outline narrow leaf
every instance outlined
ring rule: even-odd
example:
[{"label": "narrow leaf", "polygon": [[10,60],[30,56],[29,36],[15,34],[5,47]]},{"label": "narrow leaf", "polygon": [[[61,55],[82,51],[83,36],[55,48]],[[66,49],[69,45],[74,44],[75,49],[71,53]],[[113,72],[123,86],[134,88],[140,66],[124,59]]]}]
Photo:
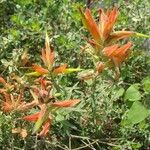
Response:
[{"label": "narrow leaf", "polygon": [[70,73],[77,72],[81,71],[83,69],[77,68],[68,68],[66,69],[65,69],[64,73],[66,74]]}]

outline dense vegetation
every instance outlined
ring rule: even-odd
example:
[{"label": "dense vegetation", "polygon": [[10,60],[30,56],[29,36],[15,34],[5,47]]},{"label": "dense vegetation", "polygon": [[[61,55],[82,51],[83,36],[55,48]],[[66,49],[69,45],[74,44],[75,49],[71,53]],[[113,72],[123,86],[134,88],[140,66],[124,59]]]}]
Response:
[{"label": "dense vegetation", "polygon": [[[1,106],[0,115],[0,149],[26,150],[31,149],[78,150],[82,149],[103,150],[111,149],[116,150],[148,150],[150,147],[150,76],[150,48],[143,46],[146,39],[150,33],[150,2],[147,0],[99,0],[88,1],[84,0],[33,0],[0,0],[0,64],[0,102]],[[95,22],[101,25],[96,26]],[[107,16],[111,16],[108,20]],[[106,25],[106,30],[103,29]],[[109,26],[112,25],[113,29]]]}]

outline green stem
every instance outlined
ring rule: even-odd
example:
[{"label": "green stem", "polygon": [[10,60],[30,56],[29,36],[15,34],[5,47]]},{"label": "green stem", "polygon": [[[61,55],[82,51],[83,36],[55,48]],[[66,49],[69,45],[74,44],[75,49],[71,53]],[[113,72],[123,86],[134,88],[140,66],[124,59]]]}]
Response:
[{"label": "green stem", "polygon": [[150,38],[150,35],[147,35],[140,33],[135,32],[134,36],[141,37]]},{"label": "green stem", "polygon": [[51,73],[50,75],[51,79],[54,86],[58,93],[61,93],[61,89],[57,83],[56,84],[55,79],[53,75]]},{"label": "green stem", "polygon": [[96,107],[97,109],[96,104],[96,99],[95,94],[96,86],[97,76],[93,79],[93,83],[91,87],[91,92],[92,92],[91,96],[92,98],[91,105],[93,118],[93,122],[96,123],[96,109],[97,111]]}]

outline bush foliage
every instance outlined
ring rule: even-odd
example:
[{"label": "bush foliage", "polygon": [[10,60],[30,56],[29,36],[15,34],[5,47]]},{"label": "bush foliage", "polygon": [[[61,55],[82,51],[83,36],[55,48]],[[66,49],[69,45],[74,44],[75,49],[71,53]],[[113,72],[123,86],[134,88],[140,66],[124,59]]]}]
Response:
[{"label": "bush foliage", "polygon": [[150,2],[146,0],[111,0],[94,1],[78,0],[13,0],[9,1],[5,0],[1,0],[0,3],[0,70],[0,102],[1,106],[0,115],[0,149],[34,149],[39,150],[41,149],[68,150],[93,149],[104,150],[110,149],[117,150],[127,149],[132,150],[145,149],[150,149],[150,102],[150,53],[143,45],[150,32],[150,20],[149,16],[150,12]]}]

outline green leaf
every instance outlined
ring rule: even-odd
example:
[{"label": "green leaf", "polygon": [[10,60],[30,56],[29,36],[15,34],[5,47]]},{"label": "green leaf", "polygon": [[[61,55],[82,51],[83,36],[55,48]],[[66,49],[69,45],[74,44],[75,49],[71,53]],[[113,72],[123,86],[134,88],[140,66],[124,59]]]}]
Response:
[{"label": "green leaf", "polygon": [[133,101],[137,101],[141,99],[141,95],[138,89],[137,85],[131,85],[127,90],[125,94],[125,95],[124,99],[126,100]]},{"label": "green leaf", "polygon": [[27,5],[32,4],[32,0],[16,0],[16,1],[19,5],[23,6]]},{"label": "green leaf", "polygon": [[63,73],[67,74],[75,72],[78,72],[82,70],[83,69],[77,68],[69,68],[65,69],[65,72]]},{"label": "green leaf", "polygon": [[42,75],[40,73],[35,71],[35,72],[28,73],[24,74],[27,76],[31,76],[38,77]]},{"label": "green leaf", "polygon": [[150,77],[146,77],[148,78],[144,78],[142,82],[143,83],[143,87],[145,92],[149,92],[150,94]]},{"label": "green leaf", "polygon": [[135,32],[134,36],[137,37],[139,37],[150,38],[150,35],[147,35],[140,33]]},{"label": "green leaf", "polygon": [[55,118],[56,122],[59,122],[65,120],[65,117],[61,114],[57,114]]},{"label": "green leaf", "polygon": [[124,88],[118,88],[120,89],[115,89],[114,92],[115,92],[114,97],[114,99],[117,99],[121,97],[121,95],[122,97],[125,91]]},{"label": "green leaf", "polygon": [[36,133],[38,131],[45,121],[49,116],[49,111],[46,105],[43,105],[40,112],[39,117],[36,123],[35,124],[34,128],[33,129],[33,133]]},{"label": "green leaf", "polygon": [[142,104],[141,102],[137,101],[135,102],[134,102],[132,106],[128,112],[126,117],[127,117],[125,120],[125,124],[132,125],[136,124],[142,121],[146,118],[147,118],[150,113],[149,112]]}]

